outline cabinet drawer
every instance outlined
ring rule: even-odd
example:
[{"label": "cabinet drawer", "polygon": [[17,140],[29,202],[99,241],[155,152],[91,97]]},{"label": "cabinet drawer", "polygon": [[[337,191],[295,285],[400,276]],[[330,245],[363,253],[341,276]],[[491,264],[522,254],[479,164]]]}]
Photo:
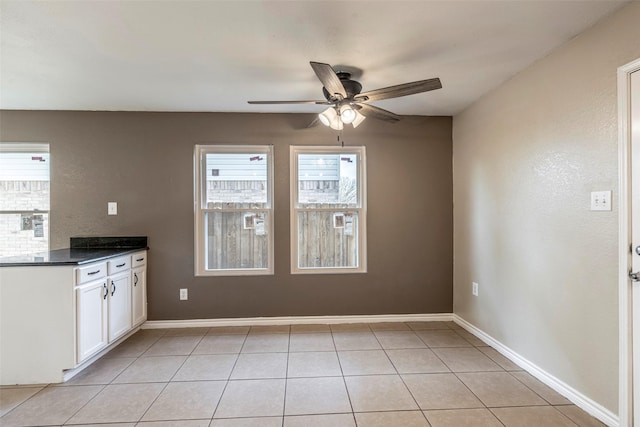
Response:
[{"label": "cabinet drawer", "polygon": [[79,285],[87,282],[105,277],[107,274],[107,263],[98,263],[76,268],[76,284]]},{"label": "cabinet drawer", "polygon": [[131,264],[132,268],[144,265],[146,264],[146,259],[147,255],[145,250],[144,252],[134,253],[136,254],[131,255]]},{"label": "cabinet drawer", "polygon": [[108,275],[112,275],[116,273],[130,269],[130,256],[122,256],[124,257],[119,257],[108,261]]}]

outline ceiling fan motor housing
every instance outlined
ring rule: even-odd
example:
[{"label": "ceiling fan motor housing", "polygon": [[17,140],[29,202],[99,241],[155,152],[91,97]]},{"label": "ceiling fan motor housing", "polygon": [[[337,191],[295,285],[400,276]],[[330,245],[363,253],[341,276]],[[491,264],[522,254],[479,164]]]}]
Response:
[{"label": "ceiling fan motor housing", "polygon": [[[362,89],[362,85],[358,82],[354,80],[351,80],[351,73],[343,72],[337,72],[336,74],[339,78],[347,94],[347,99],[352,99],[356,95],[360,93]],[[328,92],[324,86],[322,89],[325,98],[329,101],[335,101],[335,95]]]}]

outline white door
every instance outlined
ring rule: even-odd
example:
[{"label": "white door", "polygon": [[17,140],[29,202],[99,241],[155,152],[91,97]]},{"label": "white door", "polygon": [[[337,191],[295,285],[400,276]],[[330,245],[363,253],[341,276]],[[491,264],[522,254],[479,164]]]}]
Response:
[{"label": "white door", "polygon": [[[630,93],[631,117],[630,123],[631,127],[632,173],[631,189],[632,193],[631,211],[632,243],[632,271],[636,273],[640,272],[640,69],[631,74],[631,89]],[[631,290],[632,296],[632,341],[633,401],[633,425],[640,426],[640,281],[633,281]]]},{"label": "white door", "polygon": [[128,271],[126,273],[109,277],[109,306],[108,310],[109,318],[109,342],[111,342],[126,332],[131,328],[131,298],[130,275]]}]

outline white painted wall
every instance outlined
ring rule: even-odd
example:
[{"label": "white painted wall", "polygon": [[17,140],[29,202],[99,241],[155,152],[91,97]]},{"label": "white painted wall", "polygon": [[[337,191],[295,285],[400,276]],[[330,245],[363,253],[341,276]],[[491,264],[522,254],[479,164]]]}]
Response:
[{"label": "white painted wall", "polygon": [[[560,380],[592,399],[614,414],[618,413],[618,303],[617,280],[617,139],[616,68],[640,56],[640,2],[633,2],[523,71],[454,118],[454,312]],[[590,191],[614,190],[614,209],[610,212],[589,211]],[[471,296],[471,281],[479,282],[479,297]]]}]

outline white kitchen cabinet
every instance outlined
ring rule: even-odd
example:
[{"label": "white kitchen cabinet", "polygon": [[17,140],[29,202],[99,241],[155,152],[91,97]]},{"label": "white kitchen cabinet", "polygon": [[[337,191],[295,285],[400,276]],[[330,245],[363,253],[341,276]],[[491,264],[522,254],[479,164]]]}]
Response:
[{"label": "white kitchen cabinet", "polygon": [[76,336],[77,358],[78,363],[79,363],[106,347],[108,343],[108,312],[107,314],[109,289],[106,277],[102,279],[87,283],[80,286],[76,287],[76,304],[77,316],[76,321],[77,329]]},{"label": "white kitchen cabinet", "polygon": [[132,267],[131,274],[131,283],[132,315],[132,326],[137,326],[143,323],[147,317],[146,281],[146,251],[131,255],[131,263]]},{"label": "white kitchen cabinet", "polygon": [[109,282],[108,308],[108,341],[112,342],[131,329],[131,299],[130,276],[130,271],[128,270],[108,278]]},{"label": "white kitchen cabinet", "polygon": [[131,260],[130,255],[110,259],[107,264],[109,294],[107,299],[108,301],[108,337],[110,342],[115,340],[126,332],[131,328]]},{"label": "white kitchen cabinet", "polygon": [[[115,258],[102,263],[90,264],[76,269],[76,280],[81,281],[93,277],[106,276],[102,280],[85,284],[77,282],[76,293],[76,336],[77,362],[80,363],[104,348],[132,329],[131,290],[131,260],[129,255]],[[99,291],[96,286],[103,286]]]}]

